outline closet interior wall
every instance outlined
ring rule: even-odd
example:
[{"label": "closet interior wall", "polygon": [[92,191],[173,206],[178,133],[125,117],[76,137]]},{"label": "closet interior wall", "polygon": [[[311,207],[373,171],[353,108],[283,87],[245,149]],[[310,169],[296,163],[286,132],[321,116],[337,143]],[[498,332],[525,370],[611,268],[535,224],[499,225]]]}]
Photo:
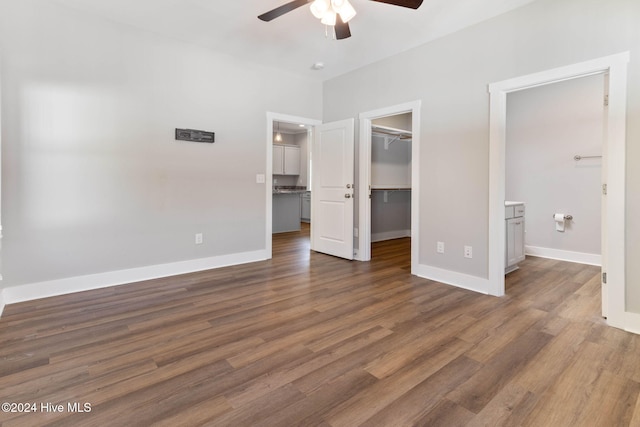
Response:
[{"label": "closet interior wall", "polygon": [[411,114],[403,114],[374,120],[372,129],[371,178],[371,241],[373,242],[405,237],[410,237],[411,232]]}]

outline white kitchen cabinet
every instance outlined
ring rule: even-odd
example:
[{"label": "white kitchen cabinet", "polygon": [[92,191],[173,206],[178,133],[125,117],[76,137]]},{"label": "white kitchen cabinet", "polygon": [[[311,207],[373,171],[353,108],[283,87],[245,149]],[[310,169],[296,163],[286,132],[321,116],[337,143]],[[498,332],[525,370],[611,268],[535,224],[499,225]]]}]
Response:
[{"label": "white kitchen cabinet", "polygon": [[273,144],[273,175],[300,175],[300,148],[296,146]]},{"label": "white kitchen cabinet", "polygon": [[525,259],[525,210],[524,203],[520,202],[505,202],[506,238],[505,263],[505,274],[518,269],[518,263]]}]

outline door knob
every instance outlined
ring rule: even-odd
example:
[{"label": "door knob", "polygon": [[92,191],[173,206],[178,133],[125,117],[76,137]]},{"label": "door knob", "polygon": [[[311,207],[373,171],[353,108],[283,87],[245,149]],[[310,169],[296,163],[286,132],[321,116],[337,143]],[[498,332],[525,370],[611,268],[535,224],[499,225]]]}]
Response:
[{"label": "door knob", "polygon": [[351,199],[351,195],[349,194],[345,194],[345,198],[349,199],[350,197]]},{"label": "door knob", "polygon": [[351,187],[351,184],[347,184],[346,187],[348,189],[352,188]]}]

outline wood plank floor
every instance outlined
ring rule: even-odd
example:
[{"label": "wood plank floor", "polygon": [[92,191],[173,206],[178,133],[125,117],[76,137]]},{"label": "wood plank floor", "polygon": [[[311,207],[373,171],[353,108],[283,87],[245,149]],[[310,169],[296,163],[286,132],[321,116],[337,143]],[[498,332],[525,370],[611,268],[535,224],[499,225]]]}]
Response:
[{"label": "wood plank floor", "polygon": [[[527,259],[520,270],[508,275],[506,298],[486,296],[410,276],[408,238],[375,244],[371,263],[349,262],[309,251],[307,227],[302,232],[274,235],[273,260],[7,306],[0,322],[0,402],[37,403],[36,413],[0,413],[2,426],[72,425],[91,426],[195,425],[234,426],[640,426],[640,337],[608,327],[600,317],[599,268],[536,258]],[[90,403],[90,412],[72,413],[68,403],[81,408]],[[64,406],[62,412],[51,412],[59,403]]]}]

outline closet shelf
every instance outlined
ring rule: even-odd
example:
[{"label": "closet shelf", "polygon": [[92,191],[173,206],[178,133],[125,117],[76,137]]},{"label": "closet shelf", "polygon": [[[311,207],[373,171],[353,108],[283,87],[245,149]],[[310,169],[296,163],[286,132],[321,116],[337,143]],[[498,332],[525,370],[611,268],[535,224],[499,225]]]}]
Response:
[{"label": "closet shelf", "polygon": [[371,188],[372,191],[409,191],[411,190],[411,186],[407,185],[408,186],[398,186],[376,185],[372,185]]},{"label": "closet shelf", "polygon": [[374,124],[372,127],[372,135],[383,136],[385,139],[385,151],[389,147],[391,143],[401,140],[411,141],[412,137],[412,132],[410,131]]}]

